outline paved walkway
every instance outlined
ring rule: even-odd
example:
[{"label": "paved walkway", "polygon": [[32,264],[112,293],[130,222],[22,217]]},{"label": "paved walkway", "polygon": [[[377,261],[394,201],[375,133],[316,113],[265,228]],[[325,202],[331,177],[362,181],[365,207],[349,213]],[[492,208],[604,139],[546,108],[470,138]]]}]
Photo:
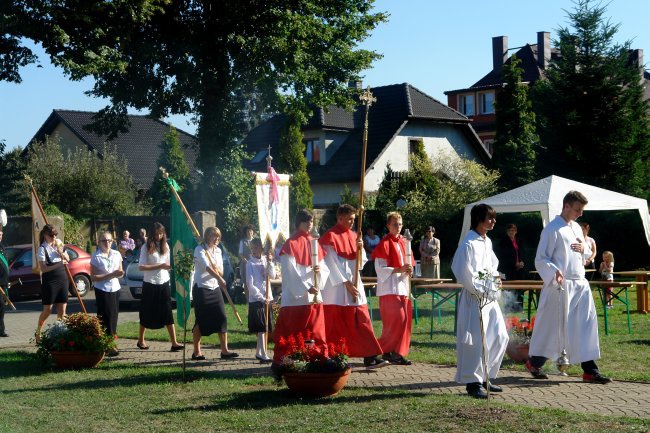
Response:
[{"label": "paved walkway", "polygon": [[[492,393],[494,400],[513,404],[555,408],[587,413],[644,418],[650,419],[650,383],[641,383],[616,381],[607,385],[584,384],[578,377],[550,376],[549,380],[532,380],[528,374],[510,370],[502,370],[501,377],[493,382],[503,387],[504,393]],[[370,371],[354,371],[350,377],[347,387],[388,388],[400,388],[430,393],[465,395],[465,388],[454,382],[455,367],[416,363],[411,366],[392,366]],[[190,361],[191,347],[187,347],[187,362],[191,369],[213,372],[220,374],[242,376],[271,374],[268,365],[260,365],[254,357],[254,349],[239,350],[240,358],[233,360],[220,360],[218,351],[209,345],[204,348],[205,361]],[[118,343],[120,355],[111,360],[139,365],[172,366],[182,366],[183,352],[172,353],[168,342],[147,341],[151,348],[145,351],[137,349],[135,340],[120,339]],[[22,349],[33,350],[33,346],[26,344],[33,332],[40,303],[30,310],[22,302],[19,312],[8,312],[6,318],[8,338],[0,338],[0,349]],[[120,321],[137,321],[137,312],[120,312]]]}]

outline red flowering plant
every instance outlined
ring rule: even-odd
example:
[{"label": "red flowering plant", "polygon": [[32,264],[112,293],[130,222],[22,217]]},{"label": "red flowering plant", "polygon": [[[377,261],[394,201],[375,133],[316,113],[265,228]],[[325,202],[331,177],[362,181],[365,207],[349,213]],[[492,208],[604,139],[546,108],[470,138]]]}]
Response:
[{"label": "red flowering plant", "polygon": [[535,316],[533,316],[531,320],[521,319],[516,316],[506,318],[506,325],[510,338],[510,344],[529,344],[532,336],[535,322]]},{"label": "red flowering plant", "polygon": [[107,335],[97,317],[81,313],[76,313],[71,315],[67,316],[51,325],[40,335],[40,340],[36,342],[37,348],[37,356],[44,361],[48,361],[51,357],[51,352],[70,352],[103,353],[107,352],[116,348],[115,340],[112,335]]},{"label": "red flowering plant", "polygon": [[344,371],[349,368],[348,361],[348,353],[345,339],[341,338],[337,344],[329,342],[328,347],[328,356],[324,355],[320,348],[316,347],[315,342],[310,331],[306,331],[304,336],[302,333],[295,335],[291,335],[287,337],[280,337],[278,341],[278,347],[287,353],[282,360],[280,375],[286,372],[332,373]]}]

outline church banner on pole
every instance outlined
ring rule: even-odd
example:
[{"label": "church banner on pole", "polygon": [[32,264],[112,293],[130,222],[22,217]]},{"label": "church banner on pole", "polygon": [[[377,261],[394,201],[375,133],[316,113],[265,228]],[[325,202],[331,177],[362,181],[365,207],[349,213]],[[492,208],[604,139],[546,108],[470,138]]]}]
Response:
[{"label": "church banner on pole", "polygon": [[268,240],[274,248],[279,238],[286,240],[290,237],[289,194],[290,175],[284,174],[277,174],[270,164],[266,173],[255,173],[255,178],[260,237],[264,245]]}]

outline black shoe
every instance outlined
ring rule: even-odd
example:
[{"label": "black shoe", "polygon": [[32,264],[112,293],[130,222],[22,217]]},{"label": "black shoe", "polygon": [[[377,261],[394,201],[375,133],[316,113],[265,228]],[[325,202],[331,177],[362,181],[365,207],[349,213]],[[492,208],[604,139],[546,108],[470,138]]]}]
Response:
[{"label": "black shoe", "polygon": [[478,382],[474,382],[476,383],[471,383],[466,385],[466,390],[469,396],[479,399],[487,399],[487,395],[483,390],[480,383]]},{"label": "black shoe", "polygon": [[[490,382],[489,385],[489,391],[492,392],[501,392],[504,390],[499,386],[495,385]],[[482,385],[484,389],[488,389],[487,388],[485,381]]]},{"label": "black shoe", "polygon": [[114,357],[119,355],[119,351],[117,349],[113,349],[107,352],[106,351],[106,355],[110,357]]},{"label": "black shoe", "polygon": [[204,360],[206,359],[204,355],[196,355],[193,353],[192,352],[191,359],[196,361],[200,360]]},{"label": "black shoe", "polygon": [[391,364],[400,365],[406,365],[404,366],[412,365],[412,362],[409,360],[400,355],[395,356],[390,362]]},{"label": "black shoe", "polygon": [[386,353],[382,354],[382,359],[389,362],[389,363],[393,360],[393,356],[391,352]]},{"label": "black shoe", "polygon": [[228,353],[221,353],[220,357],[222,358],[220,359],[230,359],[239,357],[239,354],[235,352],[230,352]]},{"label": "black shoe", "polygon": [[142,344],[138,342],[137,345],[137,347],[141,350],[148,350],[150,346]]},{"label": "black shoe", "polygon": [[267,364],[272,362],[272,358],[267,358],[260,356],[256,355],[255,357],[260,363],[261,364]]},{"label": "black shoe", "polygon": [[9,335],[4,332],[2,333],[0,333],[0,337],[9,337]]},{"label": "black shoe", "polygon": [[379,356],[373,356],[369,357],[365,357],[364,360],[364,366],[368,369],[372,369],[384,367],[390,364],[391,363],[387,360],[379,358]]},{"label": "black shoe", "polygon": [[176,352],[181,351],[184,347],[184,345],[172,345],[170,351],[172,352]]},{"label": "black shoe", "polygon": [[531,374],[534,379],[548,379],[548,376],[544,373],[542,372],[541,368],[539,368],[533,367],[529,360],[528,360],[525,365],[527,369]]},{"label": "black shoe", "polygon": [[606,384],[611,383],[612,379],[601,375],[600,373],[593,374],[589,374],[585,373],[582,376],[583,382],[589,383]]}]

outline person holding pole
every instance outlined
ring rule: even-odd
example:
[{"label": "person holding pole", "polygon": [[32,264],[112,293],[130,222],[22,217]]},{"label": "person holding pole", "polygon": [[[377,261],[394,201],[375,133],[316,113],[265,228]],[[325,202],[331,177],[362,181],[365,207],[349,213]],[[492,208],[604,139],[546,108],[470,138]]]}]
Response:
[{"label": "person holding pole", "polygon": [[223,276],[223,261],[222,252],[218,245],[221,239],[221,231],[216,227],[207,227],[204,232],[202,243],[195,248],[194,255],[195,270],[194,275],[194,284],[192,291],[196,321],[192,330],[194,350],[192,356],[193,360],[205,360],[201,352],[201,336],[208,336],[216,332],[219,336],[221,355],[221,359],[237,358],[239,353],[228,351],[227,324],[227,319],[222,289],[226,287],[226,282]]},{"label": "person holding pole", "polygon": [[388,365],[388,361],[381,359],[382,349],[375,337],[368,309],[366,296],[360,274],[357,275],[357,286],[353,283],[357,253],[359,250],[363,254],[360,269],[365,265],[366,257],[363,247],[363,241],[359,242],[357,234],[352,229],[354,225],[357,211],[353,206],[346,204],[341,204],[337,210],[337,224],[323,235],[319,241],[326,253],[325,262],[330,270],[329,277],[323,284],[323,298],[325,317],[326,336],[328,341],[339,341],[344,338],[351,357],[363,357],[366,368],[376,368]]},{"label": "person holding pole", "polygon": [[266,257],[262,256],[263,250],[263,246],[260,238],[255,238],[250,241],[251,254],[246,264],[246,284],[248,291],[248,299],[249,303],[248,314],[248,324],[249,332],[253,333],[257,333],[257,344],[255,357],[262,363],[269,363],[273,360],[267,356],[266,345],[267,333],[272,331],[272,319],[268,312],[269,305],[273,298],[270,288],[269,279],[275,278],[275,268],[272,261],[273,253],[269,252]]},{"label": "person holding pole", "polygon": [[404,365],[411,365],[411,361],[407,359],[410,344],[412,316],[412,304],[409,298],[410,290],[410,280],[415,262],[411,256],[411,263],[406,262],[407,245],[404,237],[400,235],[403,224],[401,215],[397,212],[390,212],[387,216],[387,226],[389,233],[384,236],[373,252],[372,257],[375,262],[375,267],[377,275],[377,295],[380,301],[380,313],[383,326],[381,336],[378,341],[384,353],[382,358],[393,364]]},{"label": "person holding pole", "polygon": [[182,350],[183,346],[177,342],[171,303],[170,271],[170,248],[167,242],[165,227],[161,223],[155,222],[151,231],[151,235],[146,244],[141,250],[138,269],[144,273],[139,315],[140,323],[137,347],[142,350],[150,349],[145,342],[145,329],[158,329],[166,327],[172,344],[170,350],[174,352]]},{"label": "person holding pole", "polygon": [[281,308],[274,335],[274,341],[275,345],[272,368],[277,371],[288,349],[279,344],[280,339],[308,331],[314,341],[314,347],[327,357],[327,345],[324,313],[320,288],[320,282],[328,280],[329,270],[324,261],[326,253],[310,233],[313,227],[313,214],[305,208],[297,212],[295,219],[295,226],[296,230],[286,242],[282,248],[280,257],[281,263],[282,287]]},{"label": "person holding pole", "polygon": [[539,301],[534,332],[531,340],[529,352],[530,357],[526,366],[534,379],[548,379],[542,368],[546,360],[556,358],[564,349],[571,365],[580,363],[583,370],[582,381],[590,383],[605,384],[612,382],[610,378],[601,375],[595,361],[600,358],[597,317],[596,311],[589,283],[585,276],[585,260],[591,256],[591,250],[581,228],[575,221],[581,216],[588,200],[580,191],[570,191],[564,196],[562,212],[542,230],[535,260],[535,266],[544,282]]},{"label": "person holding pole", "polygon": [[458,282],[463,285],[458,304],[457,333],[457,370],[455,378],[456,382],[466,384],[466,391],[471,397],[483,399],[488,397],[482,388],[488,389],[489,392],[501,392],[502,388],[492,384],[489,380],[497,377],[509,338],[498,301],[500,294],[500,279],[498,269],[499,262],[492,248],[492,243],[486,232],[493,229],[496,222],[496,213],[492,207],[486,204],[478,204],[471,209],[471,229],[459,245],[452,262],[452,270]]},{"label": "person holding pole", "polygon": [[37,258],[42,276],[41,292],[43,309],[39,316],[35,336],[36,341],[39,342],[42,327],[52,311],[52,306],[56,305],[57,320],[61,320],[65,316],[68,297],[68,290],[69,286],[68,277],[65,269],[65,265],[69,260],[68,254],[64,252],[63,243],[57,238],[58,232],[51,224],[45,224],[39,235],[39,239],[40,245],[37,252]]},{"label": "person holding pole", "polygon": [[[95,291],[97,315],[105,330],[107,335],[117,336],[117,323],[119,311],[119,296],[120,284],[118,279],[124,275],[122,267],[122,255],[117,251],[112,249],[113,237],[109,231],[106,231],[99,236],[99,247],[92,256],[90,261],[91,269],[91,277]],[[107,353],[110,356],[117,356],[119,353],[116,348]]]}]

